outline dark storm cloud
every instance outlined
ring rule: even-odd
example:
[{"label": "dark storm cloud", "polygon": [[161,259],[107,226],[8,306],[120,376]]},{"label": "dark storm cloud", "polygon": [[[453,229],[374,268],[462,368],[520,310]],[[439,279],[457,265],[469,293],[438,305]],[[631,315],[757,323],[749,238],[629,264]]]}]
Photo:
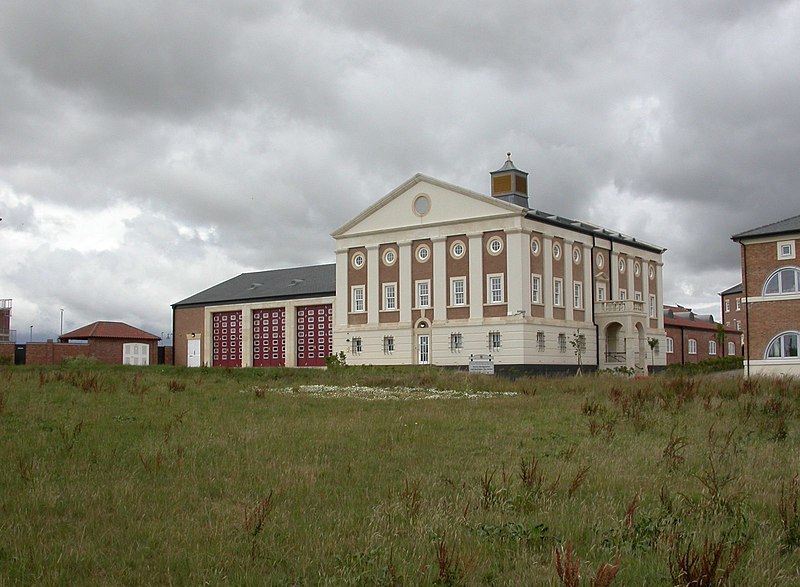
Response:
[{"label": "dark storm cloud", "polygon": [[800,142],[800,5],[797,1],[627,2],[495,2],[242,1],[38,2],[10,0],[0,6],[0,244],[20,260],[0,273],[19,320],[52,321],[53,307],[68,306],[75,326],[101,318],[123,318],[157,333],[169,327],[169,304],[241,271],[331,261],[333,245],[328,233],[415,173],[422,172],[486,194],[489,171],[500,167],[509,149],[517,166],[530,172],[533,207],[609,226],[666,247],[666,301],[709,307],[719,305],[715,294],[738,281],[738,250],[728,237],[735,232],[796,214]]}]

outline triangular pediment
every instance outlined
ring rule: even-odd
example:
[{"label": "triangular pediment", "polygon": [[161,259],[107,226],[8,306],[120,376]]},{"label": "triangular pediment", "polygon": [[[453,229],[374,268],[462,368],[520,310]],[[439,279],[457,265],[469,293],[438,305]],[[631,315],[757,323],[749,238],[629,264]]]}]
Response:
[{"label": "triangular pediment", "polygon": [[[330,234],[335,238],[410,228],[416,228],[427,225],[434,226],[453,223],[523,215],[527,212],[525,208],[486,196],[418,173],[336,230]],[[428,197],[429,208],[426,212],[424,205],[414,206],[420,197]]]}]

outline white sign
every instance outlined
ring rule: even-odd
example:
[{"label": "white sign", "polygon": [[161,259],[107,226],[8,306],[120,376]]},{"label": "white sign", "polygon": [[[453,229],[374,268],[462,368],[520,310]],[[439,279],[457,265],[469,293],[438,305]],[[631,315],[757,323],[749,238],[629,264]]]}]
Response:
[{"label": "white sign", "polygon": [[473,373],[489,375],[494,375],[494,365],[492,355],[472,354],[470,355],[469,372]]}]

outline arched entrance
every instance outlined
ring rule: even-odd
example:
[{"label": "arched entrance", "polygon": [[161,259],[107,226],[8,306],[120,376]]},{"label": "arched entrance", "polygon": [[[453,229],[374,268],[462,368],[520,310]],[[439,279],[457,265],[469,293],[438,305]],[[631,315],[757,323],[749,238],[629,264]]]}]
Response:
[{"label": "arched entrance", "polygon": [[430,323],[426,318],[421,318],[416,323],[414,327],[414,346],[416,350],[415,363],[421,365],[427,365],[431,364],[431,334]]},{"label": "arched entrance", "polygon": [[605,329],[605,351],[604,356],[606,368],[626,367],[626,343],[623,325],[618,322],[610,322]]}]

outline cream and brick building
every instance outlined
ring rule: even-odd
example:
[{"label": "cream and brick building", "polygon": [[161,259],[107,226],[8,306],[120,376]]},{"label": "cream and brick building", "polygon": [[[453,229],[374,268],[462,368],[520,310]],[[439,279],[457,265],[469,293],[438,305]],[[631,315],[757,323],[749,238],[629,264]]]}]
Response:
[{"label": "cream and brick building", "polygon": [[800,354],[798,350],[800,339],[800,259],[797,254],[800,243],[800,216],[796,216],[734,235],[731,239],[740,244],[742,279],[742,284],[723,292],[723,317],[735,311],[726,313],[724,303],[732,297],[743,312],[742,326],[745,350],[745,370],[750,375],[800,375]]},{"label": "cream and brick building", "polygon": [[[334,232],[336,262],[331,284],[312,278],[314,287],[304,289],[305,305],[331,305],[330,342],[325,341],[325,352],[345,352],[349,364],[426,364],[467,366],[471,355],[491,355],[496,368],[543,372],[575,370],[577,345],[584,369],[624,367],[639,371],[666,365],[664,350],[662,248],[621,233],[535,209],[528,200],[528,174],[516,168],[510,158],[491,175],[490,197],[418,173]],[[300,326],[287,276],[275,271],[241,276],[173,305],[176,346],[183,338],[197,351],[199,364],[215,365],[214,353],[224,348],[214,341],[214,327],[226,315],[226,336],[231,336],[231,322],[240,341],[233,365],[256,365],[255,312],[267,308],[284,310],[284,365],[300,365]],[[175,350],[177,364],[187,364],[190,351]],[[317,268],[294,268],[296,280]],[[275,295],[259,295],[258,289],[272,287]],[[249,281],[272,283],[247,289]],[[655,341],[656,351],[653,356],[648,341]]]}]

